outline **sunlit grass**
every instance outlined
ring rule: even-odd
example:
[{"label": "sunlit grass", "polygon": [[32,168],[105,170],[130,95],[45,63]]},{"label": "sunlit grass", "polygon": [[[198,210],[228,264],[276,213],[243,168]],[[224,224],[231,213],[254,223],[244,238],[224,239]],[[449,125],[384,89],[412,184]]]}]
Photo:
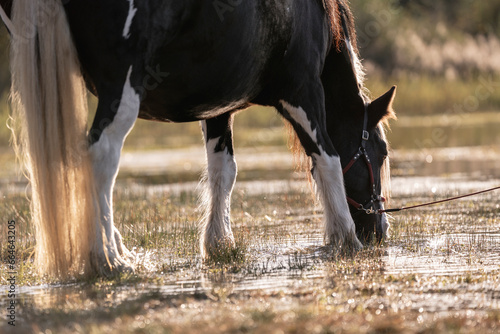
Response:
[{"label": "sunlit grass", "polygon": [[[237,246],[221,248],[205,265],[229,265],[236,271],[246,270],[250,272],[262,256],[257,252],[273,252],[283,246],[292,247],[288,254],[288,269],[303,269],[310,266],[304,256],[310,252],[306,249],[293,249],[308,239],[321,246],[321,213],[307,192],[290,192],[281,194],[261,196],[246,196],[236,191],[233,201],[233,228]],[[136,274],[147,274],[151,270],[155,272],[171,272],[194,265],[199,266],[204,262],[199,256],[199,237],[198,224],[201,214],[196,208],[198,203],[198,193],[188,190],[177,194],[160,194],[136,193],[119,189],[115,196],[115,224],[121,232],[126,246],[138,254],[148,254],[151,267],[141,267]],[[389,239],[381,246],[371,245],[354,257],[359,261],[365,257],[373,259],[374,254],[380,254],[386,246],[397,246],[410,253],[422,254],[435,252],[445,256],[468,254],[479,258],[481,254],[493,251],[500,246],[496,237],[489,234],[498,228],[497,216],[500,210],[489,202],[458,201],[451,209],[442,206],[397,214],[392,223]],[[33,230],[29,223],[28,202],[22,195],[13,195],[2,201],[2,212],[16,220],[18,237],[16,243],[20,271],[32,273],[27,278],[35,278],[31,262],[33,258],[34,242]],[[334,262],[340,259],[344,261],[352,257],[325,250],[323,258]],[[5,265],[7,250],[5,246],[0,250]],[[0,234],[0,244],[6,245],[6,233]],[[429,248],[429,240],[439,239],[439,243]],[[399,198],[393,205],[406,203],[406,198]]]},{"label": "sunlit grass", "polygon": [[[141,256],[135,275],[79,282],[75,285],[56,285],[40,296],[51,295],[51,300],[36,295],[23,297],[20,307],[26,315],[25,321],[60,332],[88,332],[101,333],[118,330],[123,332],[158,331],[202,333],[212,329],[224,332],[233,331],[267,332],[277,328],[286,331],[308,331],[312,328],[328,332],[340,326],[347,331],[364,333],[373,330],[403,331],[408,330],[449,331],[459,325],[464,333],[479,328],[494,330],[500,315],[496,309],[474,309],[474,317],[463,313],[434,318],[425,298],[441,298],[443,303],[449,303],[465,291],[483,293],[500,286],[499,270],[492,267],[490,257],[500,249],[498,234],[492,233],[498,229],[498,208],[493,196],[482,197],[481,201],[459,201],[454,205],[397,214],[392,221],[391,236],[381,246],[371,245],[354,254],[346,254],[321,245],[321,213],[308,192],[289,191],[282,193],[250,196],[236,190],[233,200],[233,228],[237,246],[206,263],[199,256],[197,196],[197,192],[163,193],[134,192],[118,186],[115,198],[115,220],[127,246]],[[51,282],[35,275],[29,256],[22,255],[19,284],[24,286]],[[9,215],[18,216],[22,231],[28,231],[27,205],[21,212],[10,209],[26,200],[21,196],[12,196],[3,207]],[[444,267],[456,262],[461,267],[450,267],[449,274],[439,275],[428,274],[421,269],[432,258],[430,265],[436,267],[436,258],[443,262]],[[28,252],[33,243],[32,231],[19,240],[19,249]],[[394,206],[421,198],[403,197],[393,199]],[[172,290],[177,281],[196,288],[184,293],[180,285]],[[277,284],[280,288],[261,289],[251,284]],[[406,260],[405,265],[395,265],[390,262]],[[473,306],[463,305],[464,312]],[[279,284],[288,279],[289,284]]]}]

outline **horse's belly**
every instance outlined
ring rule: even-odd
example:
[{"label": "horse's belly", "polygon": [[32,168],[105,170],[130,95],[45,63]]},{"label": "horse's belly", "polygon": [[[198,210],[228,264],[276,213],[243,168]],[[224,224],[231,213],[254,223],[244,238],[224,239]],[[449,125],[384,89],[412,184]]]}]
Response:
[{"label": "horse's belly", "polygon": [[155,57],[156,61],[146,68],[146,72],[141,86],[137,88],[144,95],[140,117],[152,119],[182,122],[198,120],[213,117],[238,108],[246,104],[259,93],[265,76],[265,67],[269,57],[261,46],[255,49],[239,41],[232,43],[228,41],[216,50],[208,50],[202,47],[198,50],[194,45],[192,48],[180,49],[166,47]]}]

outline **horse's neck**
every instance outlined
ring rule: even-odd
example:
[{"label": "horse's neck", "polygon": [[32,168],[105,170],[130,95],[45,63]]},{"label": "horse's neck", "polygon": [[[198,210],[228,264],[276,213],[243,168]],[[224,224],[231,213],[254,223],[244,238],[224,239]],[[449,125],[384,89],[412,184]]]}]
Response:
[{"label": "horse's neck", "polygon": [[327,113],[341,118],[348,110],[359,109],[355,107],[364,103],[363,101],[361,89],[358,84],[358,79],[353,67],[347,57],[345,52],[332,50],[326,59],[325,68],[322,79],[325,88]]}]

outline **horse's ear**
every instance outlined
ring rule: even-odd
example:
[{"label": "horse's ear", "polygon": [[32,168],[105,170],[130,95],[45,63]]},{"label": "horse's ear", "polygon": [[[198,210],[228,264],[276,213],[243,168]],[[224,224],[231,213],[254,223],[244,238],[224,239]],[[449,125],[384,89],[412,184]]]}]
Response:
[{"label": "horse's ear", "polygon": [[390,90],[369,104],[368,109],[369,120],[368,121],[368,127],[373,128],[377,126],[379,122],[385,119],[391,118],[395,118],[395,114],[393,110],[392,106],[396,93],[396,86],[393,86]]}]

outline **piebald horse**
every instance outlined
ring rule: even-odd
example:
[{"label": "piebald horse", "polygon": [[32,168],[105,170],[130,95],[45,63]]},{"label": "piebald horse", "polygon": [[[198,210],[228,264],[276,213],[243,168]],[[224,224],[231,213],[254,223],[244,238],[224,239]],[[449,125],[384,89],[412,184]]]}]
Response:
[{"label": "piebald horse", "polygon": [[[311,173],[324,209],[324,241],[339,248],[358,249],[374,235],[380,240],[385,234],[388,226],[385,214],[380,214],[388,187],[388,150],[383,124],[394,115],[392,109],[395,87],[372,102],[363,84],[363,69],[358,56],[353,20],[346,0],[112,0],[0,0],[2,15],[11,35],[11,58],[14,147],[25,165],[32,189],[32,213],[36,231],[36,265],[42,273],[57,276],[88,274],[106,275],[132,270],[131,256],[113,222],[113,189],[124,140],[138,118],[168,122],[200,121],[206,146],[208,196],[200,236],[201,254],[206,257],[219,247],[232,247],[234,243],[230,214],[230,199],[237,172],[233,151],[232,130],[235,113],[252,105],[273,106],[292,127],[311,163]],[[97,111],[91,127],[87,129],[87,89],[98,97]]]}]

